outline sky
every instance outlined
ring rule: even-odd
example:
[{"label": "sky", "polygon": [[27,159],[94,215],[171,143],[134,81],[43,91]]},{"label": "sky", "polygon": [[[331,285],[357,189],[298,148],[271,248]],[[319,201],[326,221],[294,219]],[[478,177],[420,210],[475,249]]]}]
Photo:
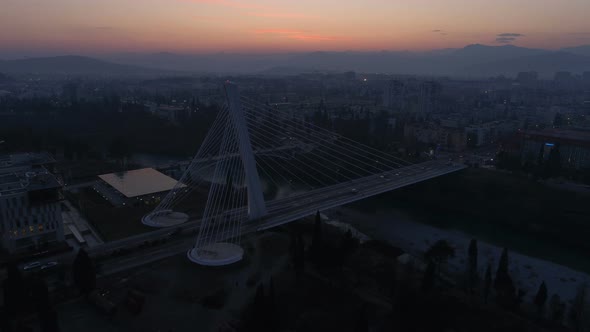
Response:
[{"label": "sky", "polygon": [[526,47],[557,49],[562,47],[590,44],[590,0],[317,0],[32,0],[1,0],[0,5],[0,54],[102,54],[128,52],[210,53],[217,52],[251,53],[356,50],[360,51],[383,50],[424,50],[462,47],[469,44],[503,45],[510,44]]}]

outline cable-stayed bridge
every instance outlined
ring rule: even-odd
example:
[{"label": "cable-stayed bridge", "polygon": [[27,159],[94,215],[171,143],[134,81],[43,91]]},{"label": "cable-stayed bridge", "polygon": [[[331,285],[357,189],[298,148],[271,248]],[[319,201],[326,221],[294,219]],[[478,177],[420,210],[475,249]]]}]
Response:
[{"label": "cable-stayed bridge", "polygon": [[[440,159],[414,164],[357,142],[305,121],[299,114],[280,111],[240,95],[235,84],[226,81],[224,86],[227,100],[194,158],[177,184],[151,213],[141,219],[144,224],[155,227],[169,227],[200,218],[199,232],[194,247],[188,253],[189,260],[206,265],[223,265],[242,259],[243,251],[239,245],[242,234],[279,226],[323,210],[335,207],[463,169],[465,166]],[[204,211],[190,212],[182,208],[203,197],[194,194],[198,191],[206,191],[208,196]]]}]

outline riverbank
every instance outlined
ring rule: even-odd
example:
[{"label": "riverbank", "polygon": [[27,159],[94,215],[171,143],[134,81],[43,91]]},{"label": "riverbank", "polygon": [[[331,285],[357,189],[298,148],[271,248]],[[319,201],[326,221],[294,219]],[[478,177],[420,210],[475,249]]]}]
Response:
[{"label": "riverbank", "polygon": [[[467,268],[467,250],[472,236],[457,230],[446,230],[415,222],[406,214],[402,212],[392,213],[376,213],[371,215],[348,208],[341,208],[331,215],[343,222],[350,224],[361,232],[375,239],[387,242],[413,255],[421,257],[426,250],[437,241],[443,239],[450,243],[455,249],[455,257],[450,259],[446,268],[448,273],[460,276],[464,275]],[[530,301],[535,294],[542,281],[546,282],[550,295],[556,293],[563,299],[568,300],[573,298],[579,285],[584,282],[590,281],[590,275],[559,264],[522,254],[513,250],[509,252],[510,272],[515,282],[516,287],[525,290]],[[503,247],[484,241],[478,241],[479,256],[478,263],[478,274],[483,277],[488,263],[492,265],[494,275]]]}]

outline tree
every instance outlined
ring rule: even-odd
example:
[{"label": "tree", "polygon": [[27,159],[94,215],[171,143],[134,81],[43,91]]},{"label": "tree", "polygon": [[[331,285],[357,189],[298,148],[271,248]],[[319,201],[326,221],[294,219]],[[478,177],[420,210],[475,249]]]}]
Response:
[{"label": "tree", "polygon": [[312,239],[311,249],[313,258],[316,263],[320,261],[322,253],[323,240],[322,239],[322,225],[321,216],[319,211],[317,211],[315,216],[315,220]]},{"label": "tree", "polygon": [[39,314],[50,310],[51,306],[49,298],[49,292],[47,284],[44,279],[36,279],[32,281],[31,290],[31,298],[33,303],[36,310]]},{"label": "tree", "polygon": [[542,144],[540,147],[540,149],[537,158],[537,165],[540,166],[544,164],[544,160],[545,160],[544,156],[545,150],[545,146]]},{"label": "tree", "polygon": [[59,328],[56,311],[52,309],[49,310],[44,312],[40,315],[40,321],[41,331],[44,332],[58,332]]},{"label": "tree", "polygon": [[273,279],[271,276],[269,283],[269,292],[267,301],[267,310],[269,318],[269,331],[278,331],[280,324],[280,320],[278,316],[278,312],[276,304],[276,299]]},{"label": "tree", "polygon": [[367,311],[366,305],[365,303],[361,309],[355,328],[354,332],[368,332],[369,330],[368,326],[369,326]]},{"label": "tree", "polygon": [[469,286],[472,291],[477,283],[478,275],[477,271],[478,263],[478,255],[477,240],[473,238],[470,242],[468,250],[468,270]]},{"label": "tree", "polygon": [[7,279],[3,281],[4,301],[4,305],[6,309],[7,316],[13,319],[25,312],[27,300],[27,293],[24,279],[16,264],[12,263],[7,266]]},{"label": "tree", "polygon": [[545,166],[545,169],[546,177],[555,177],[560,175],[561,171],[561,159],[559,147],[559,144],[556,144],[551,150],[549,154],[547,162]]},{"label": "tree", "polygon": [[562,126],[563,124],[563,116],[561,113],[557,112],[554,117],[553,123],[553,127],[556,128],[558,128]]},{"label": "tree", "polygon": [[437,270],[441,271],[440,270],[440,265],[446,263],[450,257],[451,258],[455,256],[455,249],[449,245],[447,241],[443,240],[439,240],[426,251],[425,255],[426,259],[427,259],[436,263]]},{"label": "tree", "polygon": [[295,255],[294,259],[295,263],[295,269],[297,281],[300,281],[304,271],[305,265],[305,253],[304,242],[303,238],[301,234],[298,234],[296,238],[295,245]]},{"label": "tree", "polygon": [[534,299],[534,304],[537,306],[539,313],[542,313],[544,309],[548,296],[548,291],[545,282],[543,281],[540,286]]},{"label": "tree", "polygon": [[576,295],[570,308],[569,315],[569,319],[575,331],[582,331],[584,326],[583,316],[585,308],[586,296],[586,291],[587,285],[583,282],[577,289]]},{"label": "tree", "polygon": [[508,252],[506,248],[504,248],[502,253],[500,259],[498,267],[496,274],[496,278],[494,282],[494,286],[496,290],[500,304],[510,307],[515,304],[516,296],[515,292],[516,292],[512,279],[509,274],[508,268],[509,264],[508,256]]},{"label": "tree", "polygon": [[79,249],[78,253],[74,261],[72,268],[73,279],[80,292],[86,295],[90,293],[94,289],[96,285],[96,276],[94,264],[84,249]]},{"label": "tree", "polygon": [[422,291],[426,293],[429,293],[434,288],[436,275],[435,277],[436,269],[435,264],[431,261],[429,261],[425,272],[423,277],[422,284]]},{"label": "tree", "polygon": [[264,287],[262,283],[257,287],[256,291],[253,304],[253,310],[251,318],[252,320],[251,325],[253,331],[267,331],[268,325],[265,321],[267,312],[266,303],[264,293]]},{"label": "tree", "polygon": [[130,154],[130,150],[126,141],[123,137],[116,137],[109,145],[108,149],[109,153],[110,156],[121,163],[121,165],[122,165],[125,158]]},{"label": "tree", "polygon": [[344,234],[340,245],[340,250],[344,257],[352,253],[357,248],[359,244],[359,240],[353,236],[352,232],[349,228]]},{"label": "tree", "polygon": [[564,315],[565,307],[565,305],[557,294],[553,294],[549,302],[549,306],[551,310],[551,319],[556,322],[560,324],[562,324]]},{"label": "tree", "polygon": [[492,265],[488,264],[485,274],[484,281],[484,294],[483,292],[484,298],[484,302],[487,303],[491,289],[492,280],[491,271],[491,266]]},{"label": "tree", "polygon": [[501,255],[496,275],[496,280],[498,279],[501,274],[508,274],[509,261],[507,248],[504,248]]}]

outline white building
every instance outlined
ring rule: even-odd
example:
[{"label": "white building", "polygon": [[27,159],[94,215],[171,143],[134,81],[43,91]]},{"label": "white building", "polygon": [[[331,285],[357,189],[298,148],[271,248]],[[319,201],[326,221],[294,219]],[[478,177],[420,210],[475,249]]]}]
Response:
[{"label": "white building", "polygon": [[40,154],[21,154],[8,156],[0,156],[0,230],[2,247],[11,253],[42,248],[54,243],[64,241],[64,236],[61,211],[61,186],[54,176],[42,164],[53,159],[46,155]]}]

